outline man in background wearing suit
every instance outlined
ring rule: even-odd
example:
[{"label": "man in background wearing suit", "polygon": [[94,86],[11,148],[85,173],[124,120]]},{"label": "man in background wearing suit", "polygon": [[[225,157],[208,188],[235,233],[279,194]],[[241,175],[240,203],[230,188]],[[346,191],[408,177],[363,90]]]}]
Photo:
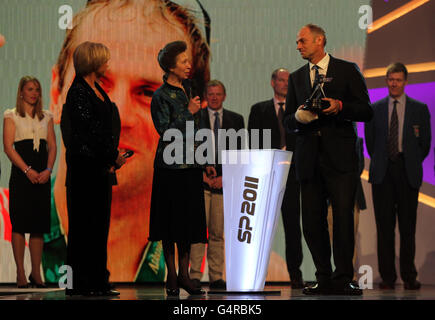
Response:
[{"label": "man in background wearing suit", "polygon": [[[226,90],[224,84],[218,80],[212,80],[207,83],[205,91],[205,97],[207,101],[207,108],[201,109],[201,127],[210,129],[214,132],[215,159],[217,176],[213,178],[208,178],[204,173],[204,192],[206,212],[206,218],[208,230],[208,237],[207,258],[209,275],[210,289],[226,289],[226,284],[223,279],[224,263],[224,226],[223,203],[222,178],[222,166],[217,160],[217,146],[221,144],[216,142],[216,138],[218,129],[234,129],[237,131],[244,128],[244,120],[241,115],[223,108],[223,103],[226,97]],[[202,276],[201,268],[205,250],[205,244],[199,243],[191,246],[190,262],[191,262],[190,276],[193,282],[199,287]],[[238,149],[242,148],[242,142],[239,143]],[[228,148],[229,143],[225,144]]]},{"label": "man in background wearing suit", "polygon": [[388,88],[389,96],[373,104],[374,116],[372,120],[365,125],[366,146],[371,158],[369,176],[369,181],[372,185],[372,191],[377,231],[378,266],[382,281],[380,285],[380,289],[394,289],[397,276],[395,268],[395,227],[397,214],[400,236],[400,274],[406,290],[418,290],[422,284],[416,280],[417,272],[414,262],[415,252],[416,217],[418,202],[418,195],[423,173],[422,162],[429,153],[431,139],[430,114],[427,105],[408,97],[404,92],[407,81],[407,68],[401,63],[394,63],[387,68],[386,81]]},{"label": "man in background wearing suit", "polygon": [[[354,249],[353,210],[358,179],[358,157],[355,146],[357,136],[354,121],[369,121],[373,114],[365,82],[356,64],[335,58],[325,52],[326,38],[324,30],[316,25],[310,24],[303,27],[297,35],[297,49],[303,58],[310,62],[290,74],[284,121],[284,127],[291,132],[297,131],[295,147],[295,162],[297,178],[301,184],[302,221],[304,236],[313,258],[316,269],[317,283],[313,286],[304,288],[303,293],[310,295],[332,294],[361,295],[363,291],[351,283],[353,276],[353,266],[352,261]],[[321,74],[332,81],[322,84],[325,96],[324,100],[329,102],[330,106],[318,112],[313,112],[303,109],[303,105],[321,79]],[[333,214],[333,256],[336,269],[332,273],[331,254],[327,218],[327,202],[328,198],[332,206]]]},{"label": "man in background wearing suit", "polygon": [[[248,124],[248,131],[251,132],[251,129],[260,129],[260,134],[263,129],[271,129],[271,148],[292,151],[294,151],[295,134],[286,132],[282,124],[285,107],[285,100],[287,93],[288,85],[289,71],[283,68],[280,68],[272,72],[271,83],[274,93],[274,97],[269,100],[257,103],[251,107]],[[302,248],[300,220],[300,189],[299,184],[296,180],[294,160],[292,162],[287,180],[286,190],[284,196],[281,208],[285,237],[286,259],[288,272],[291,280],[291,287],[294,289],[302,289],[304,285],[302,273],[300,269],[303,257]],[[262,144],[263,140],[260,135],[260,150],[263,148]]]}]

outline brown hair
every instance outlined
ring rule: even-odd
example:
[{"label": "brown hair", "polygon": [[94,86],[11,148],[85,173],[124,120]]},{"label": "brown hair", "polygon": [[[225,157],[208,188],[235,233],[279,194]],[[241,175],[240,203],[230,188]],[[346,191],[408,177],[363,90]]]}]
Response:
[{"label": "brown hair", "polygon": [[186,51],[187,49],[187,44],[183,41],[176,41],[169,43],[162,49],[160,51],[158,55],[158,59],[159,64],[163,71],[167,74],[170,72],[170,69],[174,68],[176,65],[177,60],[176,59],[178,55]]},{"label": "brown hair", "polygon": [[[210,79],[209,68],[210,49],[206,41],[205,37],[200,30],[199,26],[199,22],[186,8],[167,0],[142,0],[142,5],[144,14],[148,14],[153,10],[160,12],[163,18],[170,22],[169,17],[174,17],[183,26],[191,41],[192,65],[193,72],[192,79],[202,93],[205,83]],[[74,38],[78,28],[82,22],[89,14],[100,11],[104,8],[110,6],[114,6],[115,1],[105,0],[96,0],[88,2],[85,8],[83,9],[74,17],[72,29],[68,29],[57,62],[59,78],[58,87],[59,92],[62,90],[67,69],[67,64],[74,45]],[[128,6],[135,2],[131,0],[117,0],[118,4],[117,9]]]},{"label": "brown hair", "polygon": [[396,73],[403,72],[405,80],[407,80],[408,72],[406,67],[403,63],[397,62],[389,65],[387,68],[386,76],[389,77],[387,76],[391,73]]},{"label": "brown hair", "polygon": [[309,29],[310,29],[311,33],[312,33],[318,36],[323,36],[324,41],[323,42],[323,46],[325,47],[327,42],[326,35],[324,29],[317,25],[311,23],[304,26]]},{"label": "brown hair", "polygon": [[32,117],[33,117],[37,116],[40,121],[44,118],[42,100],[42,91],[40,82],[37,78],[30,76],[25,76],[21,78],[18,86],[16,104],[16,112],[22,117],[26,117],[24,105],[22,97],[22,91],[24,87],[28,82],[32,82],[38,85],[40,92],[40,96],[35,105],[33,111]]},{"label": "brown hair", "polygon": [[287,69],[283,68],[279,68],[273,71],[271,76],[271,80],[276,80],[277,77],[279,72],[283,71],[289,73],[290,73]]},{"label": "brown hair", "polygon": [[226,89],[224,85],[221,81],[215,79],[210,81],[206,84],[205,93],[207,93],[207,89],[210,87],[220,86],[223,90],[223,91],[226,96]]}]

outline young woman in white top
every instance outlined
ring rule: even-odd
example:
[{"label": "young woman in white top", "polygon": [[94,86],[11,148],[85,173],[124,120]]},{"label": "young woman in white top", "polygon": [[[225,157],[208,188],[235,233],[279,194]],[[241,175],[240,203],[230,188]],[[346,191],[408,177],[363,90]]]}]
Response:
[{"label": "young woman in white top", "polygon": [[17,268],[17,285],[20,289],[28,287],[24,266],[25,233],[30,233],[29,247],[30,251],[32,270],[29,276],[30,285],[38,287],[45,287],[40,271],[43,243],[43,233],[48,233],[50,229],[51,193],[51,181],[50,177],[56,157],[56,140],[54,130],[52,113],[42,109],[41,83],[35,77],[25,76],[19,82],[16,105],[15,109],[9,109],[4,112],[3,141],[5,152],[12,163],[11,174],[9,184],[9,209],[12,227],[12,245],[14,257]]}]

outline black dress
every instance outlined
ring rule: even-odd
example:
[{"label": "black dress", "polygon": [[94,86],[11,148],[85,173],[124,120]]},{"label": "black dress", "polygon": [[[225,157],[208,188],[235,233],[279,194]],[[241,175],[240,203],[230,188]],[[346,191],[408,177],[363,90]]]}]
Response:
[{"label": "black dress", "polygon": [[[12,228],[12,232],[23,233],[50,233],[51,188],[51,183],[50,178],[46,184],[32,184],[23,171],[13,164],[9,184],[9,209]],[[46,138],[48,122],[51,118],[51,114],[44,111],[44,118],[40,121],[35,115],[34,119],[27,115],[24,117],[19,116],[14,109],[5,111],[5,116],[14,120],[15,126],[15,137],[14,148],[24,161],[28,165],[38,172],[44,171],[47,167],[48,154]]]}]

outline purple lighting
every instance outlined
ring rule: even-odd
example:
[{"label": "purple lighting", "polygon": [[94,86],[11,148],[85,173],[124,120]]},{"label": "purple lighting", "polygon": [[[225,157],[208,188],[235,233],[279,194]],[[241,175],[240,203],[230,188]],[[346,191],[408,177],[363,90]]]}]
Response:
[{"label": "purple lighting", "polygon": [[[429,154],[423,163],[423,178],[424,182],[435,185],[434,164],[434,142],[433,144],[435,133],[435,117],[433,116],[435,113],[435,82],[428,83],[412,84],[406,86],[405,91],[408,96],[412,98],[427,104],[431,115],[431,131],[432,135],[431,148]],[[371,102],[375,102],[387,96],[388,94],[388,90],[385,86],[385,88],[368,89]],[[364,123],[358,123],[358,135],[364,138]],[[365,157],[369,158],[365,145],[364,146],[364,151]]]}]

